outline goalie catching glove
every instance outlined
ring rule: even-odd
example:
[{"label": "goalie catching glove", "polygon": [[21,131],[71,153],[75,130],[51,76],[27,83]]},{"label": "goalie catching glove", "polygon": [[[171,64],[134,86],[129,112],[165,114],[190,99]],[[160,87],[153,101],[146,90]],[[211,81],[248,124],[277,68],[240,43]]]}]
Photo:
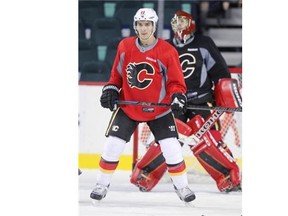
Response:
[{"label": "goalie catching glove", "polygon": [[187,100],[186,95],[181,93],[176,93],[172,95],[172,99],[171,108],[173,112],[176,116],[179,115],[181,115],[185,113],[186,112]]},{"label": "goalie catching glove", "polygon": [[101,106],[105,108],[109,108],[112,111],[116,109],[115,99],[116,100],[118,100],[119,94],[119,89],[118,87],[114,85],[108,84],[103,87],[102,92],[101,99],[100,97]]}]

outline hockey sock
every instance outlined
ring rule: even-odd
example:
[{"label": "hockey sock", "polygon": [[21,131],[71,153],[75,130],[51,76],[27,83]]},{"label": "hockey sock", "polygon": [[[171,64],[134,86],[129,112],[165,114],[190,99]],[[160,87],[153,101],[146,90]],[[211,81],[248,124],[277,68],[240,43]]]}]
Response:
[{"label": "hockey sock", "polygon": [[116,137],[110,136],[109,136],[106,141],[99,165],[99,171],[97,177],[97,183],[99,183],[108,186],[110,183],[112,176],[116,169],[118,165],[120,156],[124,149],[126,142],[126,141]]}]

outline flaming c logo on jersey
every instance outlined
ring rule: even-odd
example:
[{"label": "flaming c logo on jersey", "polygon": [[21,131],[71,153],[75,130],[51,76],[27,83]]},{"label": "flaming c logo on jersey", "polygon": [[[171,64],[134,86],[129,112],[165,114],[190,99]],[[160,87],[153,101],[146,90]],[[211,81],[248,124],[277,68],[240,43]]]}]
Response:
[{"label": "flaming c logo on jersey", "polygon": [[[152,82],[152,77],[150,78],[147,77],[155,74],[154,69],[150,64],[146,62],[135,64],[137,63],[129,63],[126,68],[127,76],[128,83],[131,88],[133,88],[135,87],[139,89],[144,89],[148,87]],[[140,78],[140,74],[141,76],[143,78]]]},{"label": "flaming c logo on jersey", "polygon": [[196,60],[195,56],[189,53],[185,53],[179,56],[179,58],[180,60],[183,73],[185,79],[191,76],[193,73],[195,69]]}]

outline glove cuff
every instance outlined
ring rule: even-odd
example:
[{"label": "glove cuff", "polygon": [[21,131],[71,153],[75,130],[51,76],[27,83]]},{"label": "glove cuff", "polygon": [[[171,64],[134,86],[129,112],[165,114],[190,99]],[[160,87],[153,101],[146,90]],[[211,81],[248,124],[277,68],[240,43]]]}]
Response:
[{"label": "glove cuff", "polygon": [[114,90],[118,92],[119,92],[119,88],[117,86],[110,84],[106,85],[105,85],[102,90],[102,92],[106,91],[107,90]]},{"label": "glove cuff", "polygon": [[186,102],[187,100],[187,96],[185,94],[181,93],[175,93],[172,95],[172,99],[173,101],[175,97],[180,97],[178,96],[183,97],[184,97]]}]

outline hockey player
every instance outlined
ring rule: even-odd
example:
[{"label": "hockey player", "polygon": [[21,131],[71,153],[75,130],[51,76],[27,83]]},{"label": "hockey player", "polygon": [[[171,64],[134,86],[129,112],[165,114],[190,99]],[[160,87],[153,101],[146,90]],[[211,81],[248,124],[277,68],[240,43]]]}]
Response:
[{"label": "hockey player", "polygon": [[[186,95],[188,104],[195,105],[209,106],[214,105],[214,87],[221,78],[231,78],[231,76],[225,61],[214,42],[210,37],[197,34],[195,34],[196,29],[195,22],[190,14],[180,10],[176,12],[175,16],[172,18],[171,23],[172,29],[175,37],[167,41],[175,47],[178,51],[187,89]],[[175,112],[175,117],[184,122],[192,118],[197,114],[201,115],[205,119],[209,116],[211,112],[206,110],[188,110],[182,115],[178,115]]]},{"label": "hockey player", "polygon": [[[186,96],[188,105],[195,105],[208,106],[215,105],[215,93],[214,91],[218,84],[220,79],[230,79],[231,77],[226,63],[212,39],[210,37],[201,35],[195,33],[196,28],[195,23],[191,15],[183,11],[179,10],[171,20],[171,24],[174,35],[173,39],[167,41],[176,48],[178,52],[187,89]],[[205,136],[213,137],[212,142],[219,148],[204,148],[205,142],[197,145],[197,148],[190,146],[193,153],[198,160],[215,181],[219,190],[228,192],[234,190],[241,190],[239,168],[232,156],[231,152],[222,140],[219,130],[221,126],[217,122]],[[165,171],[165,164],[163,167],[163,160],[160,149],[157,144],[153,144],[142,159],[136,165],[134,169],[130,181],[142,190],[151,190],[158,182]],[[184,114],[174,113],[175,117],[183,122],[187,122],[188,128],[193,125],[194,133],[212,113],[208,110],[191,110],[184,111]],[[230,94],[230,92],[222,91],[221,87],[225,88],[226,83],[219,86],[221,94]],[[232,180],[235,181],[231,183],[230,173],[234,173]],[[225,106],[225,101],[222,101],[217,104]],[[198,128],[194,123],[198,121]],[[225,153],[226,157],[222,157]],[[227,152],[230,154],[228,157]],[[217,97],[221,98],[221,95]],[[222,151],[224,148],[225,152]]]},{"label": "hockey player", "polygon": [[[100,101],[102,106],[110,109],[113,113],[106,132],[107,140],[99,164],[99,169],[96,186],[89,196],[95,200],[100,200],[105,197],[109,187],[112,176],[117,167],[121,153],[123,152],[125,145],[130,139],[139,122],[146,122],[149,126],[157,142],[161,147],[168,171],[172,180],[177,195],[185,202],[191,202],[196,198],[195,194],[189,189],[185,163],[178,140],[178,135],[172,111],[181,113],[185,109],[186,103],[186,88],[181,67],[176,49],[164,40],[155,37],[156,28],[158,17],[155,11],[149,8],[141,8],[136,13],[134,17],[134,28],[137,36],[125,38],[119,44],[108,84],[103,87]],[[158,107],[123,105],[116,107],[115,100],[147,101],[159,103],[171,103],[172,110],[168,107]]]}]

